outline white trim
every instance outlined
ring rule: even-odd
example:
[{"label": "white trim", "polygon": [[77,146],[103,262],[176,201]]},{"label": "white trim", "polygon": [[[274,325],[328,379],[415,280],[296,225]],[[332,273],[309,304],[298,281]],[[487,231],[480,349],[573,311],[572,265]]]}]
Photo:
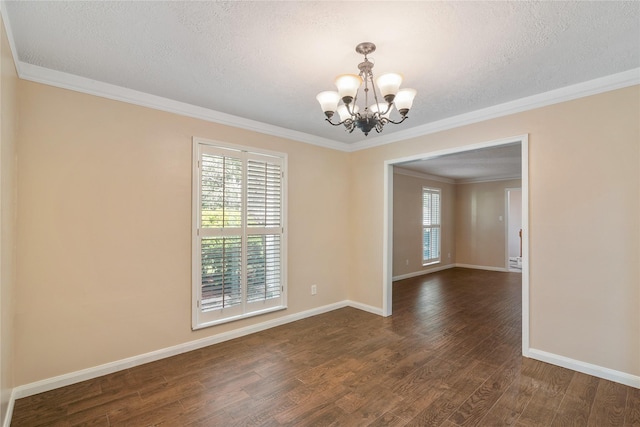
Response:
[{"label": "white trim", "polygon": [[455,263],[455,267],[482,270],[491,271],[504,272],[508,272],[508,269],[501,267],[488,266],[476,265],[459,263]]},{"label": "white trim", "polygon": [[447,155],[460,153],[470,151],[510,144],[516,144],[521,143],[524,139],[528,139],[528,134],[524,134],[511,137],[502,138],[490,141],[477,143],[449,148],[430,152],[425,152],[404,157],[385,161],[384,163],[392,166],[397,164],[430,159]]},{"label": "white trim", "polygon": [[357,142],[351,144],[348,151],[356,151],[375,147],[422,136],[468,125],[513,114],[564,102],[597,94],[640,84],[640,67],[630,70],[602,77],[511,101],[421,125]]},{"label": "white trim", "polygon": [[30,383],[14,388],[11,399],[15,400],[98,377],[187,352],[251,334],[342,308],[351,307],[369,312],[374,314],[381,315],[380,309],[348,300],[338,302],[319,307],[230,331],[218,334],[139,355],[93,367]]},{"label": "white trim", "polygon": [[350,300],[346,301],[347,306],[364,311],[380,316],[384,316],[381,308],[375,307],[365,304]]},{"label": "white trim", "polygon": [[383,284],[383,305],[382,310],[384,318],[392,315],[392,284],[393,262],[393,198],[394,166],[392,161],[384,161],[383,184],[383,246],[382,250]]},{"label": "white trim", "polygon": [[[287,270],[286,266],[287,252],[287,176],[288,154],[202,138],[192,137],[192,144],[192,263],[192,331],[272,312],[287,309]],[[201,293],[202,269],[200,252],[202,239],[206,236],[216,237],[225,235],[225,229],[203,229],[200,223],[201,186],[202,160],[204,153],[227,156],[240,160],[242,164],[242,223],[232,234],[242,234],[241,263],[242,278],[246,276],[247,232],[246,225],[247,193],[246,184],[248,177],[248,160],[253,159],[271,162],[279,165],[281,169],[280,183],[281,195],[280,202],[281,224],[275,227],[252,227],[251,233],[266,233],[280,236],[280,277],[281,297],[252,303],[247,302],[246,289],[241,289],[240,304],[224,310],[217,309],[206,312],[201,309]]]},{"label": "white trim", "polygon": [[422,136],[492,119],[601,93],[640,84],[640,68],[633,69],[560,88],[508,102],[477,110],[375,137],[363,139],[354,143],[340,142],[310,134],[260,122],[138,91],[38,66],[20,61],[16,50],[11,28],[6,12],[4,2],[0,2],[3,17],[17,72],[19,78],[58,87],[190,117],[289,139],[301,142],[346,152],[352,152],[375,147]]},{"label": "white trim", "polygon": [[428,174],[421,172],[405,169],[400,166],[394,166],[393,173],[396,174],[407,176],[439,182],[451,184],[455,184],[457,182],[453,179]]},{"label": "white trim", "polygon": [[2,420],[2,423],[3,427],[10,427],[11,425],[12,417],[15,404],[15,400],[17,400],[15,388],[11,390],[11,391],[4,420]]},{"label": "white trim", "polygon": [[444,265],[428,269],[429,270],[422,270],[410,273],[403,274],[398,276],[393,276],[392,279],[393,282],[406,279],[420,276],[425,275],[432,273],[449,269],[456,267],[456,264],[448,264]]},{"label": "white trim", "polygon": [[474,179],[473,178],[456,180],[455,184],[459,185],[479,183],[492,182],[496,182],[512,180],[521,179],[521,175],[508,175],[504,176],[499,176],[489,177]]},{"label": "white trim", "polygon": [[[521,165],[522,211],[523,247],[522,280],[522,354],[528,357],[529,349],[529,252],[528,227],[529,221],[528,182],[529,178],[528,157],[528,134],[522,135],[435,151],[412,155],[407,157],[389,160],[385,160],[383,166],[383,187],[384,191],[383,202],[383,273],[382,277],[383,309],[384,316],[391,316],[392,306],[392,283],[393,225],[393,166],[400,163],[431,158],[473,150],[509,144],[521,143]],[[474,268],[483,267],[463,264],[455,264],[461,267]],[[503,268],[496,271],[508,271]]]},{"label": "white trim", "polygon": [[522,236],[522,276],[521,280],[522,292],[522,352],[525,357],[529,356],[530,336],[530,321],[529,314],[530,310],[529,269],[529,174],[529,146],[528,135],[524,135],[521,140],[521,182],[522,214],[521,218]]},{"label": "white trim", "polygon": [[347,144],[305,133],[253,120],[248,119],[170,99],[70,74],[22,62],[16,61],[19,72],[19,77],[23,79],[105,98],[119,101],[202,120],[257,132],[342,151],[349,151]]},{"label": "white trim", "polygon": [[455,179],[438,176],[412,170],[406,169],[401,166],[395,165],[394,168],[394,174],[396,174],[440,182],[457,185],[471,184],[475,183],[494,182],[513,180],[517,179],[521,179],[521,175],[507,175],[495,176],[480,178],[473,178]]},{"label": "white trim", "polygon": [[530,358],[562,367],[593,376],[640,389],[640,376],[638,376],[596,365],[555,354],[533,348],[529,350],[529,358]]}]

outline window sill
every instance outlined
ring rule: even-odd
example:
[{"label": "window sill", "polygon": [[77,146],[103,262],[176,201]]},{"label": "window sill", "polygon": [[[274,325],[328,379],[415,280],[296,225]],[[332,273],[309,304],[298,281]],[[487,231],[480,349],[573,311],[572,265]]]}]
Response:
[{"label": "window sill", "polygon": [[440,263],[441,261],[439,260],[437,261],[435,261],[421,264],[424,266],[422,267],[425,267],[435,265]]},{"label": "window sill", "polygon": [[279,306],[268,308],[263,310],[255,311],[239,315],[201,323],[192,325],[192,329],[193,331],[213,326],[231,322],[239,320],[257,316],[277,311],[286,310],[288,306]]}]

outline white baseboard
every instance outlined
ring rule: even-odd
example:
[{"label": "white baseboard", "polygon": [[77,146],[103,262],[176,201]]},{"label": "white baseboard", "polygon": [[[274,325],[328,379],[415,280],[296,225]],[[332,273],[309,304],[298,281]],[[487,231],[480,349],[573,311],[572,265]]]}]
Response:
[{"label": "white baseboard", "polygon": [[[244,336],[281,325],[349,306],[375,314],[382,315],[382,309],[351,301],[346,300],[267,321],[257,324],[211,336],[124,359],[42,380],[19,386],[13,389],[9,405],[12,409],[15,400],[105,375],[190,351]],[[5,419],[5,425],[9,425]],[[8,417],[9,423],[12,418]]]},{"label": "white baseboard", "polygon": [[456,267],[475,269],[491,271],[508,272],[508,269],[503,267],[484,266],[478,265],[472,265],[468,264],[456,263],[455,266]]},{"label": "white baseboard", "polygon": [[640,389],[640,376],[630,374],[576,360],[544,351],[530,348],[527,357],[569,369],[579,372],[615,382]]},{"label": "white baseboard", "polygon": [[381,308],[368,305],[349,300],[346,301],[348,307],[349,306],[363,311],[364,311],[381,316],[383,316],[383,312]]},{"label": "white baseboard", "polygon": [[445,265],[439,266],[425,270],[422,270],[397,276],[392,277],[392,281],[397,281],[406,279],[420,276],[439,271],[456,267],[456,264],[449,264]]},{"label": "white baseboard", "polygon": [[[382,309],[350,300],[335,303],[312,309],[231,331],[128,358],[31,383],[15,387],[12,391],[5,418],[3,422],[3,427],[10,427],[15,400],[112,373],[215,344],[244,336],[281,325],[349,306],[363,311],[382,316]],[[529,349],[524,356],[633,387],[640,388],[640,377],[622,372],[534,349]]]}]

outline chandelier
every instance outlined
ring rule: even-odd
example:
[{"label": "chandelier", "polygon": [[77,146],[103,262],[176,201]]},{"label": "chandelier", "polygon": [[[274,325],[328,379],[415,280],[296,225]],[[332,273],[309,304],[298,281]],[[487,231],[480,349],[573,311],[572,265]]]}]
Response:
[{"label": "chandelier", "polygon": [[[378,77],[375,85],[372,70],[374,64],[366,56],[376,50],[375,44],[368,42],[364,42],[357,45],[355,49],[357,53],[364,55],[364,61],[359,64],[359,74],[346,74],[340,75],[334,80],[339,92],[325,91],[318,94],[316,98],[320,104],[328,122],[334,126],[344,125],[349,134],[357,127],[367,136],[373,128],[379,133],[387,123],[399,124],[406,120],[408,112],[412,105],[417,90],[407,88],[399,89],[402,79],[402,75],[395,73],[387,73]],[[358,90],[364,82],[364,110],[360,110],[356,104],[358,100]],[[390,117],[394,105],[401,117],[399,121],[394,121]],[[332,119],[336,111],[341,119],[338,123],[334,123]],[[378,97],[379,91],[384,102],[379,102]]]}]

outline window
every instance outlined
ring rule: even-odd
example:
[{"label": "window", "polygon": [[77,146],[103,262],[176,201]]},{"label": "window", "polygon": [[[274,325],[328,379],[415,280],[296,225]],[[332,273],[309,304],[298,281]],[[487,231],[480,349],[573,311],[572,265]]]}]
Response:
[{"label": "window", "polygon": [[272,311],[286,308],[285,267],[284,263],[286,242],[284,222],[285,206],[285,172],[286,156],[194,139],[193,198],[193,275],[192,279],[193,311],[192,327],[196,329]]},{"label": "window", "polygon": [[423,218],[422,222],[423,236],[423,266],[440,262],[441,230],[441,189],[423,187]]}]

